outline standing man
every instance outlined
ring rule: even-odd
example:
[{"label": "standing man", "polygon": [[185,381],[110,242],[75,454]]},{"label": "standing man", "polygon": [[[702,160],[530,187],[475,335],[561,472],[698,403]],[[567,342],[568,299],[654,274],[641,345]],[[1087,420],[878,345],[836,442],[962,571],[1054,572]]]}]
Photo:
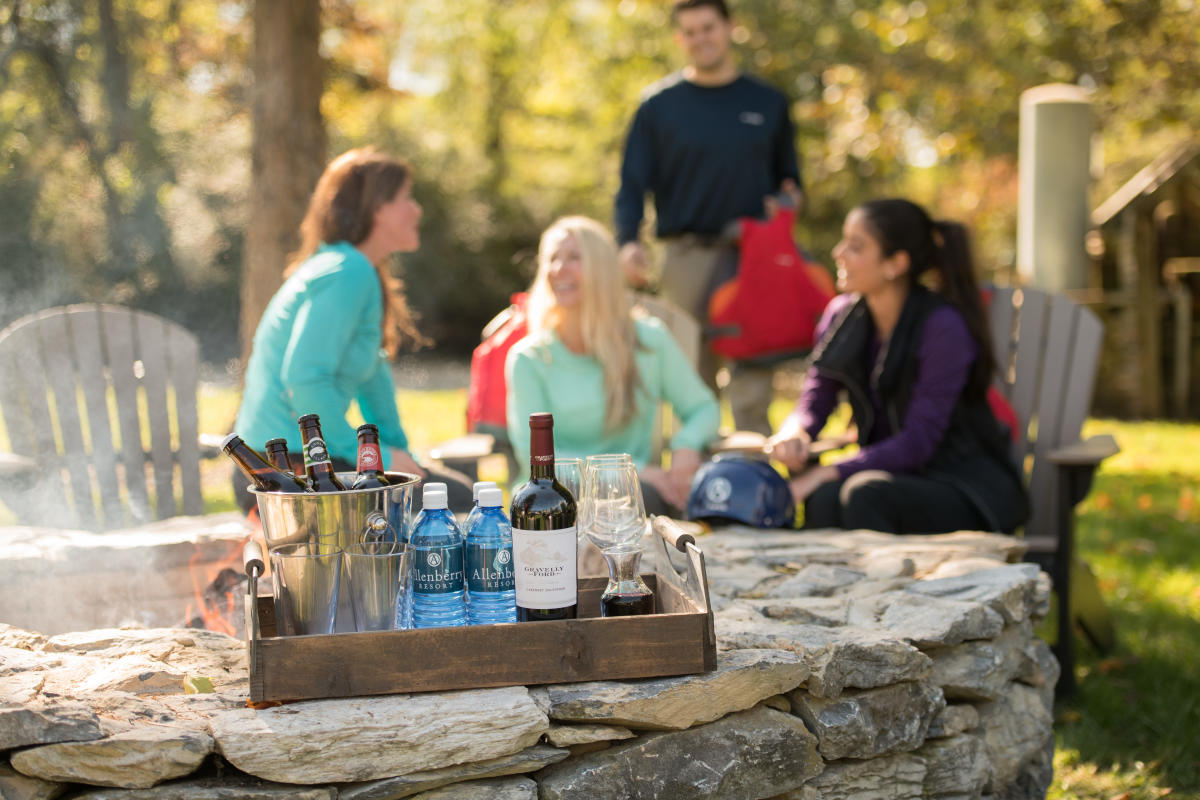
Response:
[{"label": "standing man", "polygon": [[[622,266],[633,286],[645,285],[649,266],[646,252],[639,240],[646,193],[652,194],[657,215],[656,233],[665,246],[661,293],[705,325],[709,298],[717,281],[731,277],[736,267],[736,246],[720,237],[729,224],[744,216],[761,218],[773,210],[770,196],[782,191],[790,195],[799,213],[803,198],[787,97],[758,79],[740,73],[732,49],[733,24],[725,0],[678,0],[671,11],[676,41],[687,57],[687,67],[649,87],[637,111],[627,137],[621,171],[621,185],[615,200],[615,222]],[[771,399],[773,370],[739,364],[733,368],[728,393],[737,428],[771,434],[766,412]],[[699,367],[701,376],[715,389],[716,356],[705,346]]]}]

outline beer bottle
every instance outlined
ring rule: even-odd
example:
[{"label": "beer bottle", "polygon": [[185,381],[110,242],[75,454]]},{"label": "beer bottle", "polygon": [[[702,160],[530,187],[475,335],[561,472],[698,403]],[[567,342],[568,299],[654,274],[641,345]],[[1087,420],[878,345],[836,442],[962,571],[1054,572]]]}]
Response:
[{"label": "beer bottle", "polygon": [[316,492],[333,492],[346,490],[344,484],[337,478],[322,435],[318,414],[305,414],[298,419],[301,434],[305,468],[309,486]]},{"label": "beer bottle", "polygon": [[221,447],[259,491],[271,491],[289,493],[301,493],[307,491],[303,483],[290,473],[279,469],[269,463],[257,452],[250,447],[235,433],[231,433],[223,441]]},{"label": "beer bottle", "polygon": [[267,460],[277,468],[294,476],[303,484],[305,479],[295,475],[295,470],[291,462],[286,438],[275,438],[268,441],[265,446]]},{"label": "beer bottle", "polygon": [[364,489],[388,486],[389,482],[384,474],[377,425],[368,423],[358,427],[357,432],[358,441],[357,462],[357,476],[351,488],[355,489]]}]

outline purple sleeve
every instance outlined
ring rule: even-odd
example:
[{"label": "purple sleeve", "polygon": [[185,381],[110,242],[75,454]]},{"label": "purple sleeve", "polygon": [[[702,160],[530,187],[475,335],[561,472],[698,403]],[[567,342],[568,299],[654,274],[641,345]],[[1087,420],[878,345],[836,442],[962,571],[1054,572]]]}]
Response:
[{"label": "purple sleeve", "polygon": [[863,448],[855,455],[837,464],[839,476],[844,479],[859,471],[874,469],[890,472],[913,472],[927,463],[941,442],[960,394],[965,385],[978,349],[961,315],[951,306],[943,306],[931,313],[925,324],[919,347],[917,375],[905,418],[901,422],[901,429],[890,436]]},{"label": "purple sleeve", "polygon": [[[807,372],[801,393],[795,406],[781,426],[781,430],[790,427],[804,430],[813,441],[817,438],[837,404],[840,385],[837,381],[821,375],[811,367]],[[815,328],[814,340],[820,343],[835,318],[846,308],[858,300],[858,295],[843,294],[835,296],[827,305]]]}]

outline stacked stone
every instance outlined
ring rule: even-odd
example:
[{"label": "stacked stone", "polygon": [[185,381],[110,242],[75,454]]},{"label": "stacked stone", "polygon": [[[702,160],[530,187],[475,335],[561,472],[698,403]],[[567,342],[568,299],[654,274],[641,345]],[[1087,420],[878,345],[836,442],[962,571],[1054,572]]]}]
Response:
[{"label": "stacked stone", "polygon": [[[175,629],[97,631],[48,637],[0,625],[0,797],[18,800],[73,798],[145,800],[471,798],[695,798],[1042,797],[1049,782],[1052,756],[1051,709],[1057,664],[1031,627],[1048,609],[1048,582],[1033,566],[1013,563],[1020,546],[1009,538],[978,534],[898,538],[865,533],[801,534],[729,529],[700,539],[707,556],[720,651],[715,672],[683,677],[315,701],[249,709],[244,644],[221,634]],[[185,694],[195,675],[211,678],[213,692]]]}]

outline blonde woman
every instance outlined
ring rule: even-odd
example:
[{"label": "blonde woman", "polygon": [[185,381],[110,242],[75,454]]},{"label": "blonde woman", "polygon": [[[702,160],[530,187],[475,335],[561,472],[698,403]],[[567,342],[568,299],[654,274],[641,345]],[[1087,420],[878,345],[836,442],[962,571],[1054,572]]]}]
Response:
[{"label": "blonde woman", "polygon": [[[640,471],[648,512],[657,513],[683,508],[704,444],[716,435],[719,421],[718,402],[685,358],[667,328],[656,319],[632,314],[613,237],[601,224],[589,218],[574,216],[558,219],[541,237],[538,256],[539,269],[529,294],[529,335],[510,350],[507,361],[507,427],[519,463],[528,469],[528,414],[547,410],[555,415],[555,452],[562,457],[584,457],[595,453],[622,452],[631,454]],[[659,404],[665,399],[683,422],[672,442],[670,470],[649,464],[653,425]]]}]

